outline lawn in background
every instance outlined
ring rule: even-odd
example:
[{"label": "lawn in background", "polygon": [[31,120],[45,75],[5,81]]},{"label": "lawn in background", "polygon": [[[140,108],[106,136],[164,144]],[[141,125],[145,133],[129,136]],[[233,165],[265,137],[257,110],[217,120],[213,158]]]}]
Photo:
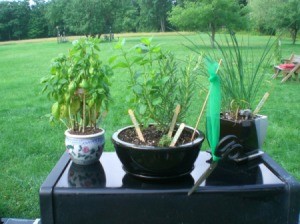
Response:
[{"label": "lawn in background", "polygon": [[[38,194],[39,188],[64,151],[64,134],[64,125],[50,126],[48,120],[45,115],[49,113],[51,104],[44,95],[40,94],[41,88],[40,79],[48,74],[51,59],[61,53],[66,53],[70,47],[72,43],[58,44],[54,39],[22,43],[18,42],[10,42],[0,45],[0,163],[2,168],[0,172],[0,216],[5,217],[32,218],[39,217],[39,198]],[[280,80],[271,80],[272,66],[270,66],[270,83],[263,84],[272,92],[269,99],[261,111],[262,114],[268,115],[269,123],[268,133],[264,147],[264,151],[268,153],[291,174],[300,180],[300,160],[299,153],[300,145],[299,141],[300,135],[299,123],[300,113],[300,99],[299,94],[300,82],[290,81],[280,85]],[[128,108],[125,103],[126,92],[130,91],[126,87],[128,77],[124,71],[117,71],[112,80],[112,95],[114,102],[103,124],[107,135],[106,151],[114,151],[110,140],[112,133],[120,128],[131,123],[126,113]],[[187,40],[178,34],[162,35],[154,34],[154,43],[160,43],[167,49],[172,49],[177,57],[182,59],[194,53],[184,45],[192,46]],[[195,90],[196,97],[186,123],[193,126],[195,122],[205,97],[199,89]],[[292,53],[300,54],[300,44],[292,45],[290,39],[283,39],[282,44],[282,55],[285,59]],[[106,59],[116,53],[113,48],[115,42],[101,43],[102,53]],[[267,37],[251,36],[251,42],[258,46],[267,41]],[[139,36],[127,37],[127,43],[129,47],[137,43],[141,37],[150,34],[144,34]],[[192,40],[201,43],[198,35],[188,35]],[[199,77],[199,83],[208,83],[204,77]],[[207,143],[203,147],[204,151],[208,147]],[[262,97],[266,90],[260,92]],[[204,130],[203,123],[199,129]],[[210,49],[203,46],[203,50]]]}]

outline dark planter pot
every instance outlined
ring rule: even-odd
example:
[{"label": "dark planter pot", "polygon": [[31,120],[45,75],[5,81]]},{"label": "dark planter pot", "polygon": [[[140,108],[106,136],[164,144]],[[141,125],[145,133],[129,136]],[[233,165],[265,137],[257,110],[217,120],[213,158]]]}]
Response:
[{"label": "dark planter pot", "polygon": [[243,146],[243,150],[240,157],[245,157],[256,153],[263,148],[262,147],[267,131],[267,124],[268,126],[267,116],[259,115],[254,119],[241,121],[234,121],[221,118],[220,121],[220,139],[228,135],[235,135],[239,139],[239,143]]},{"label": "dark planter pot", "polygon": [[[136,145],[123,141],[118,137],[121,132],[129,128],[134,128],[130,126],[119,130],[113,134],[112,139],[117,155],[123,165],[123,168],[127,173],[137,177],[152,179],[161,179],[176,178],[184,176],[190,173],[194,167],[194,163],[198,156],[203,141],[205,137],[203,133],[197,130],[197,136],[193,142],[174,147],[162,147],[144,146]],[[185,131],[193,132],[194,129],[190,127],[185,127]]]}]

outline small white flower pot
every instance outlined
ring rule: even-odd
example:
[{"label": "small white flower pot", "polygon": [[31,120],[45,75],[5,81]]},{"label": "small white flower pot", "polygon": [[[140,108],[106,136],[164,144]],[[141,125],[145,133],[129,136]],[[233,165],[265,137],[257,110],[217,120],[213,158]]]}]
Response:
[{"label": "small white flower pot", "polygon": [[104,135],[105,131],[101,128],[101,132],[95,134],[87,135],[78,135],[70,134],[68,129],[65,132],[65,141],[66,149],[70,156],[73,162],[80,165],[88,165],[97,162],[102,154],[105,142],[105,138]]}]

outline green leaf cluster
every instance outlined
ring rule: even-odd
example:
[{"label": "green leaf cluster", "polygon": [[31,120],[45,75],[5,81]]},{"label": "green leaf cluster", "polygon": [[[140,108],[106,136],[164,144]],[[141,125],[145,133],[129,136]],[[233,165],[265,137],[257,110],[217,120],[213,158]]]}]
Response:
[{"label": "green leaf cluster", "polygon": [[50,71],[50,75],[41,80],[44,85],[43,92],[47,92],[48,97],[54,100],[55,102],[52,107],[52,116],[57,120],[61,120],[71,130],[84,132],[88,126],[89,127],[96,128],[103,112],[108,110],[108,106],[111,100],[110,91],[110,86],[111,84],[109,79],[113,74],[112,68],[108,65],[103,63],[99,54],[100,50],[99,43],[100,45],[99,39],[93,38],[81,38],[81,39],[74,41],[72,47],[69,51],[68,55],[60,55],[53,60]]},{"label": "green leaf cluster", "polygon": [[196,75],[193,69],[193,60],[188,60],[182,68],[178,61],[170,51],[164,51],[160,45],[152,45],[152,38],[142,38],[139,43],[132,48],[128,50],[125,47],[125,40],[121,40],[116,46],[116,49],[120,50],[123,60],[116,63],[116,67],[128,69],[130,76],[128,87],[132,93],[129,98],[129,101],[134,109],[140,122],[145,127],[147,127],[149,123],[154,122],[163,130],[167,130],[170,124],[175,108],[177,104],[181,105],[181,111],[179,116],[179,120],[182,120],[185,116],[190,104],[195,88],[196,82]]}]

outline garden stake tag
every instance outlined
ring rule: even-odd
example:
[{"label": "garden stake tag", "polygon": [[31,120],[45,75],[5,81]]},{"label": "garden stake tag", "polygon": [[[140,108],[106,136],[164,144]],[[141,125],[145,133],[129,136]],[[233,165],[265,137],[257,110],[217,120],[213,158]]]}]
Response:
[{"label": "garden stake tag", "polygon": [[214,170],[217,166],[217,163],[219,162],[215,162],[213,161],[208,168],[200,177],[189,192],[188,191],[188,196],[190,196],[203,181],[207,179],[207,178]]},{"label": "garden stake tag", "polygon": [[183,123],[181,123],[173,139],[172,140],[171,145],[170,143],[170,147],[174,147],[182,132],[185,127],[185,124]]},{"label": "garden stake tag", "polygon": [[177,105],[175,110],[174,113],[170,127],[169,131],[167,135],[170,139],[172,136],[172,134],[174,130],[177,118],[180,111],[180,105]]},{"label": "garden stake tag", "polygon": [[262,107],[268,98],[270,94],[267,92],[266,92],[261,100],[254,111],[253,114],[256,115]]},{"label": "garden stake tag", "polygon": [[130,109],[129,108],[128,112],[132,121],[132,122],[134,126],[139,139],[140,140],[143,142],[145,142],[145,140],[142,133],[138,123],[135,117],[134,112]]},{"label": "garden stake tag", "polygon": [[204,102],[199,116],[196,123],[191,139],[191,141],[193,141],[195,136],[196,131],[199,125],[203,112],[206,106],[206,105],[210,92],[208,92],[206,98]]}]

